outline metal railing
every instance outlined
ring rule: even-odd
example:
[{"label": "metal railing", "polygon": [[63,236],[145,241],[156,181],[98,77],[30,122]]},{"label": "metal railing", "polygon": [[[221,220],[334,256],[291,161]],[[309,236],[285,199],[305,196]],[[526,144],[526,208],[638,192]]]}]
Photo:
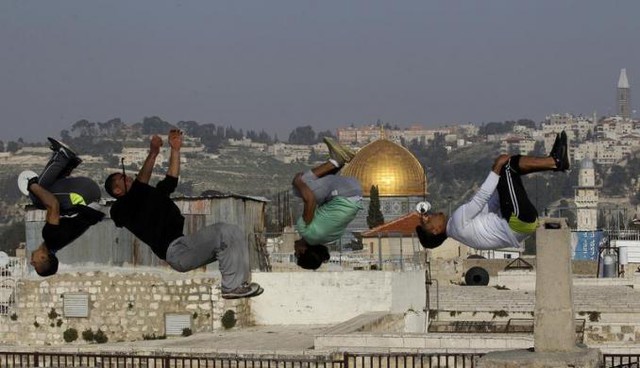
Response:
[{"label": "metal railing", "polygon": [[181,356],[159,355],[67,353],[10,352],[0,352],[0,366],[4,368],[47,367],[89,367],[112,368],[288,368],[390,368],[417,367],[431,368],[444,367],[459,368],[474,367],[474,360],[483,354],[437,354],[403,353],[364,354],[346,353],[340,358],[332,358],[325,356],[319,356],[304,358],[260,357],[260,356],[245,357],[238,355],[204,355]]},{"label": "metal railing", "polygon": [[343,362],[334,360],[324,357],[305,358],[301,359],[293,358],[245,357],[234,355],[227,356],[223,355],[213,355],[195,354],[188,356],[122,354],[62,353],[13,352],[0,352],[0,367],[6,368],[45,367],[56,368],[63,367],[128,368],[259,368],[343,368]]},{"label": "metal railing", "polygon": [[344,354],[344,368],[436,368],[471,368],[475,367],[475,360],[484,354],[434,354],[412,353],[383,353],[379,354],[371,353],[366,353],[362,354]]},{"label": "metal railing", "polygon": [[[358,243],[355,237],[346,235],[334,243],[328,245],[331,256],[329,264],[348,270],[421,270],[425,268],[424,250],[419,244],[418,240],[411,237],[404,237],[400,234],[394,233],[386,233],[374,238],[370,238],[364,243]],[[293,245],[292,240],[298,236],[295,232],[282,232],[278,233],[259,233],[254,236],[263,240],[264,251],[268,253],[270,265],[286,264],[295,264],[295,258],[292,251]]]},{"label": "metal railing", "polygon": [[[321,356],[297,357],[251,356],[215,354],[169,355],[122,354],[106,353],[101,354],[85,353],[49,353],[24,351],[8,352],[0,351],[0,368],[11,368],[47,367],[56,368],[77,367],[106,368],[410,368],[474,368],[478,358],[482,357],[484,353],[447,353],[443,354],[431,353],[345,353],[340,357]],[[603,354],[603,368],[640,368],[640,354]]]},{"label": "metal railing", "polygon": [[9,257],[7,263],[0,267],[0,316],[12,315],[13,309],[16,304],[18,295],[17,291],[18,289],[18,282],[24,275],[26,264],[26,260],[23,258],[13,257]]},{"label": "metal railing", "polygon": [[640,354],[604,354],[603,357],[604,362],[603,367],[606,368],[640,368]]},{"label": "metal railing", "polygon": [[[436,333],[517,333],[533,334],[534,330],[534,319],[522,318],[512,318],[506,321],[431,321],[429,325],[429,332]],[[586,323],[586,319],[575,319],[576,342],[583,342]]]}]

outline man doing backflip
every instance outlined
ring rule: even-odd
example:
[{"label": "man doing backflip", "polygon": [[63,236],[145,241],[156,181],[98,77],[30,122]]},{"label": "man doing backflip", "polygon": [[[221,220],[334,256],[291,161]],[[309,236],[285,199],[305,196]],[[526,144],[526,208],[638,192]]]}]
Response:
[{"label": "man doing backflip", "polygon": [[304,203],[303,213],[296,223],[296,229],[302,238],[294,243],[294,253],[297,259],[297,265],[303,268],[315,270],[330,259],[328,248],[324,244],[338,240],[344,233],[346,228],[361,209],[362,191],[361,185],[355,178],[335,175],[341,168],[353,158],[355,154],[347,148],[340,145],[328,137],[323,140],[328,146],[331,159],[326,162],[304,173],[297,173],[292,182],[294,194],[302,199]]},{"label": "man doing backflip", "polygon": [[101,199],[100,187],[92,179],[85,177],[68,177],[73,169],[82,162],[69,147],[52,138],[48,138],[51,143],[52,156],[40,175],[30,178],[26,187],[33,203],[37,208],[46,209],[46,221],[42,231],[43,243],[31,253],[30,263],[40,276],[50,276],[57,272],[59,263],[55,253],[70,243],[81,235],[91,226],[103,219],[104,213],[98,210],[97,202]]},{"label": "man doing backflip", "polygon": [[182,144],[182,132],[174,129],[169,132],[168,138],[170,149],[169,168],[164,178],[154,187],[149,184],[154,164],[163,142],[159,136],[155,135],[151,138],[149,154],[135,179],[119,172],[109,175],[105,182],[105,190],[116,199],[110,210],[111,217],[117,227],[125,227],[150,247],[159,258],[166,261],[172,268],[180,272],[186,272],[218,260],[222,278],[221,286],[223,298],[229,299],[258,296],[264,290],[256,283],[249,283],[250,273],[248,250],[248,242],[245,234],[238,226],[225,223],[218,223],[207,226],[191,234],[183,235],[184,219],[179,209],[169,196],[177,187],[180,168],[180,151]]},{"label": "man doing backflip", "polygon": [[528,198],[520,177],[529,173],[543,171],[565,171],[569,169],[567,137],[564,131],[557,136],[549,156],[543,157],[502,155],[496,158],[491,171],[480,188],[469,202],[456,209],[449,218],[443,213],[422,213],[421,224],[415,228],[423,248],[434,248],[442,244],[446,238],[450,237],[472,248],[479,249],[520,248],[520,243],[534,232],[538,224],[538,212]]}]

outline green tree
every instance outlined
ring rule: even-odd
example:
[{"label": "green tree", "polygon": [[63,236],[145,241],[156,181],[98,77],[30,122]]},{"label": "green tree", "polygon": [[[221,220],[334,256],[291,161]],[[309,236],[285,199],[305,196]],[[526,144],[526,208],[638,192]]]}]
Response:
[{"label": "green tree", "polygon": [[96,124],[83,119],[78,121],[72,125],[71,132],[80,137],[93,136],[97,135],[97,131]]},{"label": "green tree", "polygon": [[167,122],[156,116],[152,117],[144,117],[142,124],[142,134],[167,134],[173,126]]},{"label": "green tree", "polygon": [[1,139],[0,141],[0,152],[4,152],[5,147],[3,146],[5,146],[3,141]]},{"label": "green tree", "polygon": [[25,234],[25,225],[24,221],[19,221],[13,223],[7,227],[5,227],[1,234],[0,239],[0,250],[5,252],[9,254],[14,254],[15,249],[18,247],[21,242],[25,242],[26,235]]},{"label": "green tree", "polygon": [[317,141],[320,142],[325,137],[336,138],[334,134],[329,130],[324,131],[318,132],[317,137]]},{"label": "green tree", "polygon": [[602,190],[603,194],[611,196],[621,196],[626,194],[626,186],[630,181],[629,175],[624,167],[616,165],[610,167],[608,175],[603,176],[604,180],[604,185]]},{"label": "green tree", "polygon": [[367,224],[370,229],[380,225],[384,224],[384,218],[381,209],[379,197],[379,189],[377,185],[372,185],[370,192],[370,200],[367,218]]},{"label": "green tree", "polygon": [[316,138],[316,134],[311,126],[304,126],[302,127],[297,127],[290,133],[288,141],[290,144],[309,145],[315,144],[317,142]]},{"label": "green tree", "polygon": [[9,152],[13,153],[17,152],[20,148],[19,144],[17,142],[13,141],[9,141],[7,144],[6,151]]}]

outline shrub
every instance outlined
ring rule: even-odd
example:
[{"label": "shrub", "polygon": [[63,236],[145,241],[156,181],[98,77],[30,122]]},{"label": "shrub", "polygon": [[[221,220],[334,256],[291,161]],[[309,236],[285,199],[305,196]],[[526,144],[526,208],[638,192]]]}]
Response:
[{"label": "shrub", "polygon": [[495,319],[497,317],[508,317],[509,313],[507,311],[503,310],[498,310],[500,311],[494,311],[493,314],[493,319]]},{"label": "shrub", "polygon": [[65,342],[69,343],[74,341],[77,340],[78,336],[78,331],[74,328],[70,328],[66,330],[65,330],[63,334],[63,339],[64,337]]},{"label": "shrub", "polygon": [[100,329],[98,329],[94,336],[94,341],[97,343],[104,343],[108,342],[108,338],[104,332]]},{"label": "shrub", "polygon": [[590,322],[598,322],[600,319],[600,312],[590,311],[592,312],[588,312],[589,316],[589,318],[588,316]]},{"label": "shrub", "polygon": [[63,324],[63,323],[62,319],[58,319],[56,322],[56,326],[59,327]]},{"label": "shrub", "polygon": [[91,329],[87,329],[82,332],[82,337],[84,341],[88,342],[92,342],[94,339],[94,334],[92,330]]},{"label": "shrub", "polygon": [[143,340],[161,340],[166,339],[166,335],[160,335],[156,336],[154,332],[152,335],[143,335]]},{"label": "shrub", "polygon": [[229,329],[233,328],[236,324],[236,320],[235,313],[233,310],[227,310],[222,317],[221,321],[223,326],[225,329]]},{"label": "shrub", "polygon": [[184,336],[184,337],[192,335],[192,331],[191,328],[184,328],[182,331],[182,336]]},{"label": "shrub", "polygon": [[55,309],[53,307],[48,314],[49,319],[54,320],[52,319],[56,319],[59,316]]},{"label": "shrub", "polygon": [[15,312],[11,314],[10,318],[12,321],[16,321],[18,318],[18,316]]}]

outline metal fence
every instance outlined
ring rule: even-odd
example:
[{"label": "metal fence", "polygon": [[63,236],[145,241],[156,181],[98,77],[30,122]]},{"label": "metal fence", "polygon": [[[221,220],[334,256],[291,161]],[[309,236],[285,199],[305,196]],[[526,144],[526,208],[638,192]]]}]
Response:
[{"label": "metal fence", "polygon": [[251,357],[216,355],[182,356],[157,355],[153,356],[129,354],[125,355],[109,354],[56,353],[18,352],[0,352],[0,366],[4,368],[49,367],[134,368],[402,368],[407,367],[418,368],[459,368],[474,367],[475,359],[483,354],[409,354],[405,353],[383,354],[358,354],[346,353],[340,358],[335,358],[320,356],[306,358],[258,357]]},{"label": "metal fence", "polygon": [[[377,236],[363,240],[355,238],[352,234],[347,234],[335,242],[328,245],[331,257],[328,263],[333,269],[352,270],[420,270],[425,268],[425,253],[415,236],[407,236],[394,232],[381,233]],[[294,232],[281,232],[277,233],[262,233],[251,235],[261,239],[258,243],[263,243],[271,265],[286,264],[295,265],[296,260],[293,254],[293,240],[299,236]]]},{"label": "metal fence", "polygon": [[[345,353],[340,357],[319,356],[300,358],[289,358],[268,356],[212,355],[203,354],[186,356],[170,355],[117,354],[109,353],[100,354],[84,353],[4,352],[0,351],[0,368],[11,368],[49,367],[54,368],[72,367],[93,368],[475,368],[477,359],[484,355],[480,353],[454,354],[410,353]],[[604,354],[603,368],[640,368],[640,354]]]},{"label": "metal fence", "polygon": [[13,314],[13,309],[17,301],[18,294],[17,292],[19,280],[24,276],[26,265],[26,261],[24,258],[10,257],[2,264],[0,264],[0,315],[6,316]]},{"label": "metal fence", "polygon": [[474,368],[476,359],[482,356],[482,354],[423,354],[417,353],[413,354],[409,353],[385,353],[383,354],[345,354],[344,359],[344,368],[442,368]]},{"label": "metal fence", "polygon": [[605,354],[603,368],[640,368],[640,354]]}]

